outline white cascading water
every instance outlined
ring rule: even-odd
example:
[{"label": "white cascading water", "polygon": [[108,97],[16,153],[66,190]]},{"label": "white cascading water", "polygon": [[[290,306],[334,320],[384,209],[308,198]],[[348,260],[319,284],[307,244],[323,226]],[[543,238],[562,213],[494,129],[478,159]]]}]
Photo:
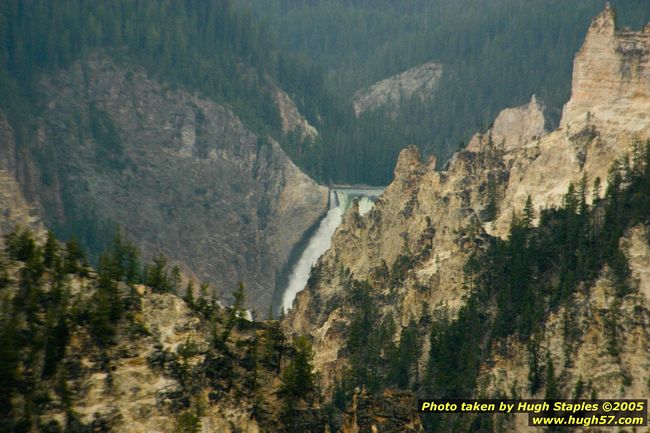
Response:
[{"label": "white cascading water", "polygon": [[290,273],[287,286],[282,295],[282,309],[287,312],[291,307],[295,297],[306,285],[312,267],[317,261],[321,255],[325,253],[330,246],[332,237],[337,227],[341,224],[343,215],[352,205],[354,199],[358,199],[360,216],[373,209],[374,201],[383,191],[382,189],[332,189],[330,193],[330,206],[327,214],[321,221],[316,231],[309,240],[307,246],[299,259],[294,265]]}]

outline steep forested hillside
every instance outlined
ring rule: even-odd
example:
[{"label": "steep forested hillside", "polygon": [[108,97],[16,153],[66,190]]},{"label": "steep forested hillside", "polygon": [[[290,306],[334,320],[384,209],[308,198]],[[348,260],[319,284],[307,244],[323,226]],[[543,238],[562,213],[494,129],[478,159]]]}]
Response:
[{"label": "steep forested hillside", "polygon": [[233,306],[223,307],[207,284],[188,283],[184,297],[179,297],[180,281],[178,268],[170,268],[163,256],[142,267],[137,248],[118,232],[108,250],[103,253],[97,271],[88,266],[84,253],[75,242],[59,243],[51,233],[19,228],[3,237],[0,252],[0,429],[2,433],[46,432],[51,433],[105,433],[138,432],[197,433],[203,431],[225,433],[250,432],[323,433],[327,431],[350,432],[345,426],[358,417],[361,424],[384,424],[404,432],[422,432],[411,393],[390,391],[381,396],[357,395],[359,404],[342,411],[324,403],[313,369],[313,352],[308,337],[297,337],[290,341],[277,320],[251,321],[244,319],[245,288],[240,284]]},{"label": "steep forested hillside", "polygon": [[[417,144],[445,159],[475,131],[486,127],[502,108],[522,104],[534,93],[548,106],[550,120],[557,120],[563,103],[569,98],[571,60],[592,16],[602,5],[602,0],[524,2],[513,0],[456,2],[447,0],[400,2],[382,2],[326,0],[297,2],[282,0],[239,0],[236,7],[228,0],[189,2],[154,0],[142,2],[32,1],[11,0],[0,5],[0,39],[4,40],[0,71],[2,106],[24,134],[38,98],[32,84],[39,73],[66,65],[90,50],[104,49],[123,61],[134,61],[147,67],[150,73],[172,85],[185,87],[229,104],[254,129],[277,137],[295,162],[320,181],[388,183],[397,153],[404,145]],[[351,109],[351,94],[379,80],[430,60],[442,62],[445,72],[432,97],[405,102],[393,120],[376,111],[356,120]],[[322,132],[313,141],[297,135],[281,136],[279,115],[268,81],[275,82],[292,96],[309,122]],[[618,0],[620,24],[638,27],[650,17],[650,5],[640,0]]]},{"label": "steep forested hillside", "polygon": [[[151,75],[172,85],[179,85],[231,104],[239,115],[259,130],[277,132],[279,125],[278,114],[267,85],[268,79],[277,79],[294,92],[308,88],[311,93],[319,93],[319,80],[310,78],[313,72],[278,52],[268,33],[247,14],[234,10],[229,0],[186,2],[151,0],[134,3],[127,1],[101,1],[97,2],[65,0],[55,2],[40,0],[28,1],[10,0],[0,4],[0,38],[2,42],[1,71],[2,107],[16,118],[27,115],[30,103],[38,101],[32,85],[40,73],[63,67],[92,50],[103,49],[122,61],[134,61],[146,67]],[[307,105],[312,102],[309,95],[301,93],[301,99]],[[303,89],[292,88],[291,83],[302,83]]]},{"label": "steep forested hillside", "polygon": [[131,432],[136,431],[199,432],[203,422],[210,431],[231,432],[251,425],[266,431],[289,431],[295,419],[301,418],[303,425],[322,423],[318,414],[311,419],[307,416],[316,396],[311,368],[311,348],[305,339],[297,339],[295,346],[288,343],[276,322],[249,322],[243,318],[244,287],[240,285],[234,306],[225,309],[210,295],[207,283],[195,291],[191,282],[183,299],[173,293],[180,289],[178,268],[169,269],[163,256],[142,268],[136,247],[118,234],[108,251],[103,254],[97,272],[87,266],[84,254],[73,241],[61,246],[50,232],[45,242],[38,241],[29,229],[19,229],[5,236],[0,256],[0,432]]},{"label": "steep forested hillside", "polygon": [[[525,106],[502,111],[488,131],[479,133],[442,168],[435,171],[414,146],[401,151],[395,170],[395,179],[367,215],[349,212],[333,237],[330,249],[317,261],[305,290],[298,293],[286,320],[289,327],[314,336],[315,360],[325,386],[334,390],[335,400],[342,408],[357,385],[376,391],[386,387],[412,388],[423,398],[628,398],[648,395],[648,318],[650,244],[648,234],[650,186],[650,123],[646,114],[650,105],[650,25],[633,32],[617,27],[615,10],[609,4],[591,22],[583,44],[574,59],[571,95],[557,129],[543,132],[544,118],[535,99]],[[423,416],[427,431],[527,431],[525,418],[434,416]]]},{"label": "steep forested hillside", "polygon": [[[421,101],[416,98],[409,104],[404,104],[396,119],[389,121],[381,113],[369,114],[358,122],[344,125],[331,145],[337,148],[330,161],[334,167],[330,172],[332,177],[373,182],[388,181],[398,150],[408,144],[415,144],[446,159],[477,130],[484,130],[502,109],[523,104],[535,93],[547,106],[550,120],[558,121],[562,106],[569,98],[573,56],[579,47],[591,19],[604,5],[604,0],[495,0],[433,0],[394,1],[344,0],[239,0],[240,4],[251,9],[268,20],[277,31],[284,48],[312,60],[324,68],[326,87],[349,105],[352,93],[379,80],[431,60],[441,62],[446,69],[437,91],[429,100]],[[618,0],[611,3],[620,11],[619,24],[638,28],[650,19],[650,3],[642,0]]]},{"label": "steep forested hillside", "polygon": [[[322,89],[317,73],[279,53],[268,33],[247,14],[234,10],[229,1],[40,1],[13,1],[0,2],[0,130],[3,167],[17,178],[28,200],[38,209],[45,223],[64,239],[76,237],[96,260],[112,225],[130,222],[127,229],[148,258],[163,252],[173,260],[188,265],[186,271],[203,273],[200,263],[217,268],[200,277],[225,288],[232,281],[245,281],[257,301],[270,297],[277,273],[304,232],[317,220],[326,205],[326,192],[296,168],[275,141],[282,143],[293,130],[305,126],[314,135],[318,134],[303,117],[319,120],[316,96]],[[208,250],[209,260],[195,260],[181,249],[190,248],[193,254]],[[188,233],[201,233],[203,242],[188,242]],[[184,241],[163,240],[161,233],[176,235]],[[270,228],[281,219],[283,226],[278,230]],[[295,127],[286,127],[288,113]],[[278,240],[265,241],[267,236],[279,236]],[[123,215],[132,211],[136,218]],[[294,95],[295,103],[284,92]],[[296,219],[288,225],[286,217]]]},{"label": "steep forested hillside", "polygon": [[[559,391],[548,352],[554,348],[540,347],[539,338],[554,312],[563,310],[565,333],[564,350],[569,352],[579,346],[581,338],[577,325],[569,322],[578,309],[574,304],[576,292],[595,297],[597,278],[606,278],[611,285],[612,300],[603,325],[607,338],[603,350],[617,360],[623,346],[621,332],[624,321],[621,304],[640,291],[632,276],[628,256],[621,248],[621,240],[635,227],[647,226],[650,207],[650,143],[636,147],[633,155],[613,164],[604,196],[600,196],[599,181],[592,190],[583,179],[579,186],[570,185],[561,207],[543,210],[538,216],[529,199],[522,213],[513,215],[508,239],[487,238],[484,247],[476,251],[465,267],[471,291],[456,318],[425,316],[401,329],[399,344],[387,336],[394,335],[396,326],[393,316],[388,315],[380,321],[383,299],[367,281],[361,283],[348,274],[350,291],[348,302],[354,306],[346,343],[350,358],[350,367],[337,390],[338,403],[343,404],[355,386],[366,386],[374,391],[387,387],[410,388],[420,392],[423,398],[470,398],[476,395],[477,383],[482,364],[500,356],[510,342],[517,341],[527,348],[530,363],[528,381],[524,386],[534,395],[544,389],[545,398],[567,398],[571,389]],[[453,417],[424,417],[430,431],[493,431],[494,419],[478,417],[471,422],[484,424],[482,430],[468,420]],[[399,285],[400,276],[413,267],[419,257],[415,254],[404,257],[385,273],[385,278],[392,286]],[[419,370],[417,362],[427,332],[430,340],[428,364],[423,372]],[[574,390],[573,396],[595,395],[590,383],[584,383]],[[532,224],[539,216],[539,227]]]}]

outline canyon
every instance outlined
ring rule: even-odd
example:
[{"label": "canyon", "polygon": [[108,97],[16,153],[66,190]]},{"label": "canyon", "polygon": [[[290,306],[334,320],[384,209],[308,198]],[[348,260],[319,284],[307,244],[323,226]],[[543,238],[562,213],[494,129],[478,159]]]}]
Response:
[{"label": "canyon", "polygon": [[[79,61],[67,69],[41,77],[39,88],[43,101],[30,142],[17,144],[14,132],[2,112],[0,116],[4,168],[18,183],[33,214],[58,233],[93,240],[100,238],[110,239],[113,226],[120,225],[128,237],[134,239],[147,260],[162,254],[179,266],[187,277],[210,283],[214,292],[228,300],[240,280],[244,283],[250,296],[251,307],[264,314],[268,311],[276,282],[293,249],[308,229],[319,221],[327,210],[328,190],[303,173],[272,138],[252,132],[227,106],[160,83],[148,77],[143,69],[119,64],[105,56],[97,54]],[[276,87],[275,91],[285,129],[311,135],[317,133],[300,115],[288,95]]]},{"label": "canyon", "polygon": [[[583,47],[575,57],[572,99],[566,104],[559,128],[546,132],[542,105],[534,96],[528,105],[503,111],[490,129],[475,136],[464,150],[457,152],[441,171],[436,169],[435,156],[424,162],[416,147],[403,150],[396,165],[394,179],[369,213],[362,217],[354,207],[349,211],[334,235],[331,248],[315,264],[319,278],[298,294],[285,322],[286,331],[312,335],[315,347],[315,363],[322,375],[322,387],[332,389],[349,363],[345,353],[347,330],[355,310],[349,299],[349,278],[371,283],[381,317],[392,315],[398,330],[425,317],[454,316],[465,301],[471,283],[465,280],[464,268],[473,252],[483,249],[491,236],[507,238],[513,215],[521,213],[530,195],[535,211],[560,205],[570,185],[578,185],[584,175],[590,184],[599,178],[604,191],[612,162],[632,153],[650,137],[649,103],[650,71],[647,61],[650,50],[650,26],[636,32],[617,30],[615,12],[609,5],[591,23]],[[645,273],[647,242],[641,241],[647,228],[638,225],[621,240],[636,281],[634,293],[624,298],[620,307],[613,307],[612,283],[605,271],[591,288],[590,295],[576,294],[569,309],[579,341],[570,348],[561,343],[565,331],[557,322],[568,313],[564,310],[546,313],[540,345],[549,353],[567,395],[579,379],[589,384],[598,396],[648,396],[646,384],[650,355],[647,345],[649,313]],[[492,357],[482,363],[478,389],[487,395],[541,396],[529,393],[526,376],[530,359],[524,345],[513,340],[504,342]],[[621,311],[620,332],[625,334],[624,351],[617,357],[604,355],[602,343],[606,338],[603,317]],[[406,256],[410,265],[395,288],[387,285],[383,269],[392,269]],[[427,365],[429,342],[424,337],[419,370]],[[420,324],[419,331],[426,337],[426,324]],[[590,202],[598,192],[587,197]]]},{"label": "canyon", "polygon": [[[613,241],[629,274],[623,283],[607,260],[596,274],[561,294],[567,298],[551,305],[541,293],[534,329],[527,336],[499,335],[487,318],[497,309],[499,293],[485,293],[487,308],[467,308],[477,297],[477,274],[489,274],[490,269],[469,270],[479,255],[513,239],[520,220],[527,231],[543,224],[544,214],[570,205],[576,190],[593,209],[596,228],[605,218],[606,190],[619,173],[631,177],[650,138],[650,24],[638,31],[617,29],[615,10],[609,5],[591,21],[583,46],[574,58],[572,92],[556,129],[549,130],[543,102],[533,94],[527,104],[503,110],[487,129],[478,133],[444,165],[411,145],[400,152],[392,182],[385,188],[323,187],[300,170],[271,136],[243,121],[229,105],[156,80],[143,70],[97,51],[64,69],[43,74],[38,82],[40,105],[27,141],[13,130],[8,113],[0,112],[0,233],[9,234],[17,225],[34,231],[33,257],[45,250],[46,226],[64,234],[83,224],[90,238],[101,238],[118,223],[148,261],[162,253],[188,278],[210,283],[210,293],[174,293],[120,278],[110,282],[105,261],[96,269],[41,266],[37,285],[24,284],[35,264],[7,250],[0,261],[3,339],[29,342],[17,356],[20,366],[9,373],[33,385],[9,394],[14,419],[51,432],[172,432],[421,433],[432,422],[415,412],[415,398],[427,390],[434,341],[462,319],[471,324],[448,346],[462,362],[476,355],[477,365],[470,395],[483,398],[547,398],[551,391],[563,398],[648,398],[650,392],[650,226],[646,219],[627,228]],[[381,355],[393,362],[415,341],[415,365],[407,367],[404,384],[373,390],[371,381],[347,390],[354,354],[351,339],[386,331]],[[381,82],[356,95],[355,113],[397,105],[402,97],[429,97],[443,72],[440,64],[431,62]],[[316,141],[320,134],[301,114],[290,94],[269,82],[282,133]],[[302,355],[308,391],[292,400],[287,390]],[[502,431],[528,431],[526,415],[500,419]],[[460,340],[488,340],[481,356],[458,350]],[[53,371],[45,368],[57,337],[64,341]],[[104,303],[121,308],[119,319],[101,309]],[[232,295],[241,280],[247,303]],[[269,308],[279,319],[258,320]],[[113,321],[103,335],[102,314]],[[470,428],[462,418],[453,428]],[[64,337],[47,334],[65,328]]]}]

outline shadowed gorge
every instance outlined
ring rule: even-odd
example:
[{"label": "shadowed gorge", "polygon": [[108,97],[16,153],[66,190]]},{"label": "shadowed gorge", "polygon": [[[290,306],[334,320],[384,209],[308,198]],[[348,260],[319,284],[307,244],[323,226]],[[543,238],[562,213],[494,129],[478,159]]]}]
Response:
[{"label": "shadowed gorge", "polygon": [[[650,2],[638,0],[607,2],[568,0],[415,0],[407,2],[356,0],[6,0],[0,3],[0,433],[513,433],[531,430],[527,413],[419,413],[418,399],[642,400],[650,397]],[[644,431],[643,419],[618,433]]]},{"label": "shadowed gorge", "polygon": [[344,214],[352,207],[356,207],[359,215],[363,216],[372,209],[373,202],[384,190],[375,188],[345,188],[340,186],[330,190],[329,201],[329,209],[309,238],[305,243],[305,247],[295,262],[291,264],[286,280],[286,287],[280,287],[281,303],[273,310],[277,313],[286,312],[290,310],[296,294],[301,291],[312,277],[311,271],[317,260],[329,247],[332,235],[341,222]]}]

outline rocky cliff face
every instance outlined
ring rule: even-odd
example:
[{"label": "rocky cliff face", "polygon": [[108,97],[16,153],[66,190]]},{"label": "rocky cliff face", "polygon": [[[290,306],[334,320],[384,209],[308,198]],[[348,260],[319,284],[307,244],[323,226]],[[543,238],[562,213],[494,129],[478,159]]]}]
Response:
[{"label": "rocky cliff face", "polygon": [[38,229],[42,227],[38,215],[38,210],[29,204],[25,199],[22,193],[20,186],[14,176],[9,172],[5,170],[0,170],[0,201],[1,205],[0,212],[0,234],[6,234],[14,230],[17,226],[24,227],[29,227],[32,229]]},{"label": "rocky cliff face", "polygon": [[[621,241],[622,248],[629,259],[635,291],[621,300],[617,298],[612,280],[607,270],[591,285],[573,296],[568,306],[560,308],[548,317],[541,333],[533,337],[539,345],[539,353],[548,354],[554,366],[562,396],[580,398],[647,398],[650,393],[648,386],[650,366],[649,328],[650,322],[650,279],[648,273],[650,262],[650,247],[647,227],[640,225],[631,229]],[[544,388],[532,393],[528,386],[531,361],[531,354],[525,343],[512,339],[503,345],[493,357],[490,364],[483,367],[479,381],[481,391],[490,395],[515,395],[525,398],[544,398]],[[514,431],[524,431],[528,423],[527,414],[513,419]],[[548,359],[542,359],[543,364],[548,365]]]},{"label": "rocky cliff face", "polygon": [[0,374],[3,391],[0,408],[0,430],[5,431],[22,431],[91,433],[166,433],[191,432],[238,433],[346,433],[371,431],[415,433],[421,431],[413,396],[405,392],[389,392],[377,398],[358,391],[353,404],[344,411],[331,412],[325,409],[316,391],[311,387],[296,397],[290,397],[283,388],[295,374],[299,348],[287,339],[276,321],[253,322],[239,318],[241,311],[222,307],[214,300],[181,297],[142,285],[124,283],[122,276],[113,281],[106,271],[95,271],[78,262],[71,268],[70,254],[54,241],[43,255],[44,241],[33,242],[30,234],[24,232],[18,235],[35,249],[18,249],[15,236],[11,247],[0,249],[0,336],[3,367]]},{"label": "rocky cliff face", "polygon": [[[16,145],[13,130],[1,110],[0,113],[0,236],[12,231],[18,226],[31,229],[38,233],[43,234],[43,228],[39,215],[39,209],[25,199],[21,186],[18,181],[17,176],[28,177],[24,174],[29,164],[29,160],[22,155]],[[1,244],[4,239],[0,239]]]},{"label": "rocky cliff face", "polygon": [[407,100],[414,96],[425,98],[431,96],[432,92],[436,89],[442,74],[443,68],[441,64],[433,62],[429,62],[410,69],[399,74],[380,81],[374,84],[368,88],[357,91],[353,97],[353,106],[356,116],[360,116],[365,112],[387,107],[390,113],[395,113],[399,107],[402,99]]},{"label": "rocky cliff face", "polygon": [[650,100],[650,68],[646,54],[650,48],[650,26],[639,32],[620,32],[615,29],[615,11],[609,6],[593,20],[583,46],[575,58],[574,67],[572,95],[565,107],[559,128],[547,136],[516,149],[514,154],[529,151],[530,157],[517,157],[510,174],[501,208],[500,216],[493,232],[502,236],[510,217],[510,209],[521,207],[527,196],[531,196],[537,208],[551,206],[559,203],[570,182],[577,183],[585,173],[590,184],[598,177],[604,182],[612,162],[631,150],[634,142],[643,140],[650,135],[650,120],[648,116]]},{"label": "rocky cliff face", "polygon": [[[152,294],[145,288],[140,286],[141,300],[133,322],[120,329],[118,344],[105,351],[94,350],[87,334],[81,328],[72,336],[67,358],[63,361],[70,372],[69,379],[73,411],[77,415],[79,424],[90,426],[95,431],[130,432],[170,432],[182,429],[183,413],[194,413],[197,409],[203,431],[236,432],[252,433],[262,431],[262,419],[251,419],[254,389],[247,387],[248,379],[259,366],[251,362],[250,351],[257,343],[257,338],[271,338],[268,327],[260,326],[236,332],[226,350],[220,354],[211,348],[209,328],[177,296]],[[256,372],[266,381],[265,396],[272,398],[265,410],[279,407],[273,392],[280,383],[274,368],[261,368]],[[43,414],[40,422],[46,425],[53,421],[66,426],[66,419],[55,397],[50,411]],[[207,376],[210,385],[194,383],[194,395],[187,391],[187,383]]]},{"label": "rocky cliff face", "polygon": [[571,99],[564,109],[561,127],[565,128],[574,125],[574,129],[586,124],[594,124],[603,132],[614,134],[641,132],[646,132],[649,94],[648,80],[650,75],[650,60],[648,56],[650,48],[650,25],[638,32],[616,30],[616,15],[614,9],[608,6],[601,14],[594,19],[581,49],[575,57]]},{"label": "rocky cliff face", "polygon": [[[463,269],[471,252],[481,247],[488,235],[506,237],[513,211],[520,212],[529,194],[536,208],[559,205],[571,182],[577,183],[585,175],[590,183],[599,177],[604,188],[608,170],[615,159],[632,151],[635,143],[650,137],[650,119],[647,115],[650,102],[650,71],[645,54],[650,47],[650,26],[639,32],[616,31],[614,11],[608,6],[592,23],[583,47],[576,57],[572,97],[566,106],[560,127],[551,133],[545,132],[542,108],[534,98],[528,106],[503,111],[489,131],[475,136],[465,150],[456,153],[442,171],[436,171],[434,162],[423,163],[416,149],[408,148],[401,153],[395,171],[395,179],[368,215],[362,217],[352,208],[334,236],[332,247],[317,263],[319,279],[298,295],[286,322],[286,328],[313,335],[316,347],[316,363],[322,371],[325,386],[331,385],[347,361],[342,349],[352,308],[347,301],[346,277],[352,275],[355,279],[371,281],[379,301],[381,314],[392,313],[399,325],[406,326],[410,320],[445,312],[453,314],[462,303],[467,290]],[[601,364],[601,344],[605,336],[602,319],[608,310],[608,282],[605,274],[598,282],[589,298],[576,299],[577,308],[571,312],[580,343],[561,355],[559,315],[547,318],[545,341],[551,346],[558,365],[566,365],[566,389],[573,385],[580,371],[584,382],[591,380],[598,393],[623,387],[625,395],[646,396],[649,390],[640,388],[649,360],[645,337],[649,300],[642,281],[638,294],[625,301],[620,310],[630,347],[629,358],[625,348],[616,368],[609,362],[596,369],[587,366],[591,363]],[[516,370],[513,365],[527,365],[525,357],[515,347],[507,359],[485,367],[485,389],[507,393],[514,383],[518,383],[518,396],[526,395],[522,373],[527,367]],[[639,228],[626,239],[631,246],[627,251],[638,275],[649,263],[637,241]],[[399,282],[387,282],[384,275],[404,263],[407,271],[399,273]],[[428,354],[426,343],[421,353]]]},{"label": "rocky cliff face", "polygon": [[295,133],[302,139],[313,139],[318,136],[318,132],[304,117],[299,111],[295,104],[289,95],[281,89],[277,88],[274,93],[275,101],[279,111],[282,127],[282,131],[286,134]]},{"label": "rocky cliff face", "polygon": [[359,433],[363,432],[382,433],[398,432],[403,433],[420,433],[424,431],[418,414],[416,410],[416,402],[412,393],[388,390],[377,396],[371,396],[364,390],[356,389],[352,403],[348,409],[341,433]]},{"label": "rocky cliff face", "polygon": [[[274,140],[254,135],[230,109],[215,102],[153,81],[141,69],[119,66],[101,55],[74,64],[70,69],[43,78],[40,87],[43,103],[29,157],[30,167],[18,175],[29,199],[40,205],[48,226],[69,228],[79,219],[120,224],[148,257],[161,253],[180,264],[186,273],[211,283],[214,288],[227,294],[240,280],[245,283],[254,307],[261,311],[267,311],[277,274],[287,261],[293,247],[326,209],[328,192],[299,170]],[[292,114],[283,117],[287,130],[304,126],[291,123],[298,114],[288,96],[284,95],[282,112]],[[0,128],[4,144],[12,135],[5,121]]]}]

